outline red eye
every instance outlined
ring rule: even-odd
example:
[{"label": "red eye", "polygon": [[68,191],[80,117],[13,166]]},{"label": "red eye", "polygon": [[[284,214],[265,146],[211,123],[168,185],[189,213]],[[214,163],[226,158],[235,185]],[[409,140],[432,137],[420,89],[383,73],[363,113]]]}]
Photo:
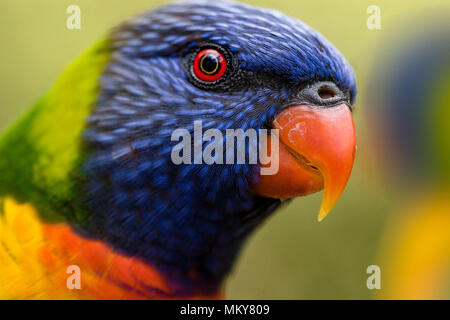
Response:
[{"label": "red eye", "polygon": [[195,76],[199,79],[206,82],[213,82],[219,80],[224,74],[227,68],[227,64],[226,60],[222,54],[218,51],[214,49],[204,49],[197,54],[194,60],[193,69]]}]

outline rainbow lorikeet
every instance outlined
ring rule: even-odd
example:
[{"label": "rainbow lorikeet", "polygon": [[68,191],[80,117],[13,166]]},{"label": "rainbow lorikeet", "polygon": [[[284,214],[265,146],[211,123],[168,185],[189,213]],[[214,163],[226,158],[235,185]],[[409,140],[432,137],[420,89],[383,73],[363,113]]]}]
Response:
[{"label": "rainbow lorikeet", "polygon": [[[351,109],[356,93],[355,81],[352,69],[339,52],[318,33],[299,21],[277,12],[231,2],[201,2],[196,1],[168,5],[146,13],[121,25],[70,66],[54,86],[25,117],[0,139],[0,194],[2,198],[0,228],[0,298],[87,298],[91,299],[126,298],[220,298],[223,282],[247,236],[287,199],[325,189],[319,220],[324,218],[342,193],[351,171],[355,150],[355,135]],[[177,127],[193,131],[193,122],[201,119],[204,129],[279,129],[279,171],[271,175],[260,175],[261,163],[251,164],[176,164],[170,160],[174,145],[170,136]],[[66,268],[75,265],[80,269],[81,289],[68,290]]]}]

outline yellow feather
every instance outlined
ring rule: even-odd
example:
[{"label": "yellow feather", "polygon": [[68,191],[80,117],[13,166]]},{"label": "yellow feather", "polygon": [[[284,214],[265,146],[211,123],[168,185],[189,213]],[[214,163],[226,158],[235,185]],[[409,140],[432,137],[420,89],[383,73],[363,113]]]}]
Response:
[{"label": "yellow feather", "polygon": [[[71,297],[77,297],[77,293],[68,290],[66,286],[61,283],[67,275],[64,266],[58,264],[57,259],[52,266],[46,265],[42,258],[42,254],[45,250],[50,248],[44,236],[42,226],[35,209],[31,205],[25,204],[19,204],[10,198],[6,198],[4,201],[3,213],[0,217],[0,299],[67,299]],[[56,270],[61,270],[61,273],[53,272]]]}]

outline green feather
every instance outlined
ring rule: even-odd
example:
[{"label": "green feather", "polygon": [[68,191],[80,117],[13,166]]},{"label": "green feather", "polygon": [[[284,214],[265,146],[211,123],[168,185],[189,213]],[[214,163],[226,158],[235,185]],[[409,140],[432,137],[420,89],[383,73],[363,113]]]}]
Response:
[{"label": "green feather", "polygon": [[73,204],[76,199],[76,189],[79,181],[82,177],[79,166],[82,161],[82,147],[81,134],[84,127],[86,118],[93,110],[98,93],[98,79],[109,58],[110,49],[107,42],[103,41],[94,46],[69,66],[49,92],[16,124],[4,134],[0,141],[0,196],[12,196],[18,201],[32,203],[37,207],[43,219],[50,221],[59,221],[69,219],[83,219],[83,213],[76,212]]}]

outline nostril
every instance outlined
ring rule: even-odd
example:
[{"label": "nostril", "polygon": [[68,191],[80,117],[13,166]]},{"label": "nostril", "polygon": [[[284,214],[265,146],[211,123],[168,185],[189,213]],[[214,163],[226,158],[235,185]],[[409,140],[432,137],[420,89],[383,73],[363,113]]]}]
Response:
[{"label": "nostril", "polygon": [[299,97],[306,102],[309,102],[315,105],[320,106],[327,106],[335,104],[341,101],[347,101],[348,96],[333,82],[329,81],[318,81],[304,87],[299,93]]},{"label": "nostril", "polygon": [[318,89],[318,94],[320,98],[325,100],[333,98],[338,94],[331,88],[327,86],[323,86]]}]

